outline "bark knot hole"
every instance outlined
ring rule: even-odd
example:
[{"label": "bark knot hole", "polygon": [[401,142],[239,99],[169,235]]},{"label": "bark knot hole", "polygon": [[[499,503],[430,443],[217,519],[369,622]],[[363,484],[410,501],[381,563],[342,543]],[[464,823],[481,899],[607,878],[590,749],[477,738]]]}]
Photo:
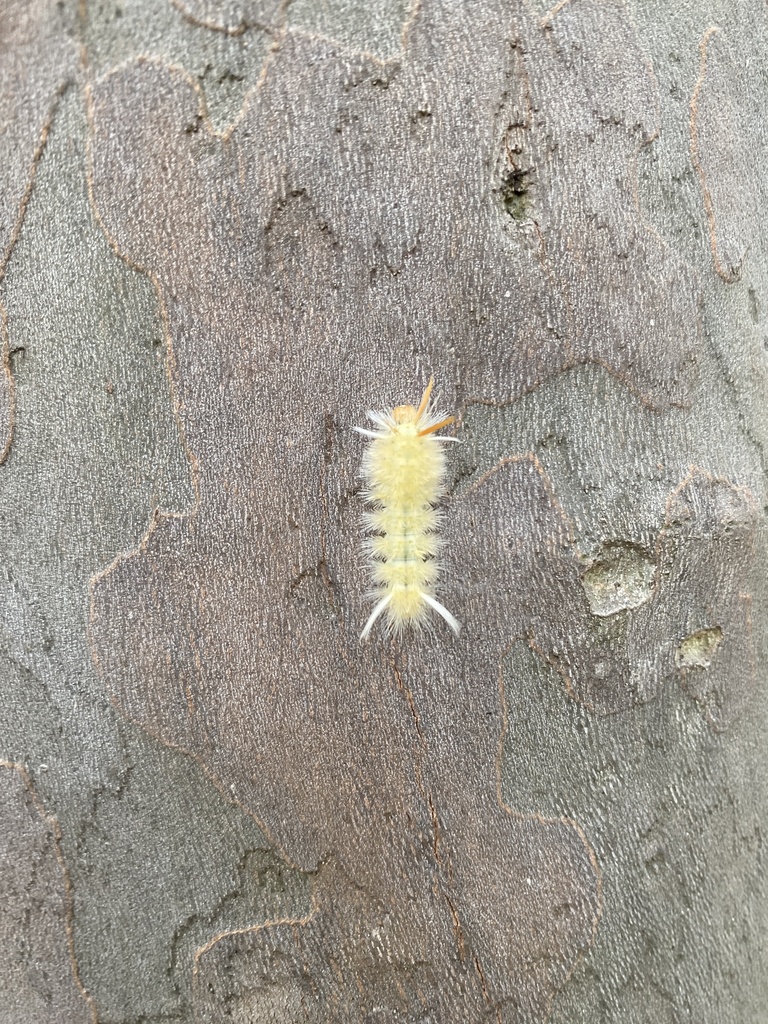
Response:
[{"label": "bark knot hole", "polygon": [[679,669],[701,668],[705,669],[710,666],[716,652],[722,642],[723,632],[719,625],[699,630],[688,635],[682,640],[677,649],[675,659]]},{"label": "bark knot hole", "polygon": [[529,169],[521,167],[513,167],[506,172],[501,182],[500,193],[505,212],[515,220],[519,221],[524,219],[530,206],[531,173]]},{"label": "bark knot hole", "polygon": [[582,575],[582,582],[593,616],[607,617],[622,611],[639,607],[652,596],[656,570],[655,562],[642,550],[632,545],[619,542],[606,545]]}]

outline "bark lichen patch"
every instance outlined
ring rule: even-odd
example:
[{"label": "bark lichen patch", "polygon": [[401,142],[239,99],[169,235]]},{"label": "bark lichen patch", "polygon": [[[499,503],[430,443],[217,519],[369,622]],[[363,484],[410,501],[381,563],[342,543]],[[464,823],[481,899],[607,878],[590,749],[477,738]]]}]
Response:
[{"label": "bark lichen patch", "polygon": [[656,570],[655,562],[636,546],[616,542],[606,546],[585,571],[581,581],[593,615],[603,617],[611,616],[620,611],[637,608],[649,600],[653,593]]},{"label": "bark lichen patch", "polygon": [[698,630],[685,637],[678,646],[675,657],[678,668],[683,669],[700,668],[704,669],[709,668],[723,638],[723,630],[718,626]]}]

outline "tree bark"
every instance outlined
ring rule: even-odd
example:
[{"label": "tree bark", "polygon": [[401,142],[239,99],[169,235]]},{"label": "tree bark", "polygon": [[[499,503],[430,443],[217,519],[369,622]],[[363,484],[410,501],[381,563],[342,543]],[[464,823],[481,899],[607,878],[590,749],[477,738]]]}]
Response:
[{"label": "tree bark", "polygon": [[[508,1022],[518,1024],[762,1023],[768,1010],[768,879],[763,838],[768,810],[765,551],[767,395],[766,146],[768,10],[750,3],[502,0],[328,0],[9,0],[0,12],[0,294],[5,365],[0,380],[0,787],[0,1021],[22,1022]],[[430,375],[461,443],[450,446],[440,598],[463,625],[358,639],[371,606],[361,542],[360,436],[367,410],[416,403]]]}]

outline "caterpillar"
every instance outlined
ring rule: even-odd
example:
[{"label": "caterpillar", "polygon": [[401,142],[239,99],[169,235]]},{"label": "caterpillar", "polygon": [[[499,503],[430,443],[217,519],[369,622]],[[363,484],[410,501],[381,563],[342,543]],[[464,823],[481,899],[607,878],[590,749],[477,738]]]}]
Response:
[{"label": "caterpillar", "polygon": [[366,638],[380,615],[386,611],[388,629],[398,635],[407,625],[423,626],[431,609],[438,613],[456,633],[460,623],[435,597],[435,586],[438,578],[440,541],[437,531],[442,515],[436,504],[441,495],[445,468],[445,457],[442,443],[456,441],[455,437],[437,436],[436,432],[456,420],[436,413],[430,401],[434,382],[431,377],[418,406],[401,405],[384,412],[367,412],[376,429],[354,428],[370,440],[364,456],[362,471],[367,486],[365,496],[373,508],[365,514],[364,521],[369,535],[363,545],[370,560],[374,589],[370,595],[376,603],[362,631],[361,640]]}]

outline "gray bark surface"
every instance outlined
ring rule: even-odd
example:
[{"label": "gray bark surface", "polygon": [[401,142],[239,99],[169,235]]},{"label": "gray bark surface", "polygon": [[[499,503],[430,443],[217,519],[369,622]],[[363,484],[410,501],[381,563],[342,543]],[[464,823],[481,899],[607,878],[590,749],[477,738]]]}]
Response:
[{"label": "gray bark surface", "polygon": [[[82,0],[8,0],[0,10],[0,323],[4,353],[0,403],[0,1023],[510,1022],[516,1024],[762,1024],[768,1013],[767,726],[766,443],[768,437],[767,208],[768,8],[760,4],[565,0],[550,9],[534,0]],[[415,401],[432,373],[442,407],[460,418],[450,452],[441,597],[463,628],[358,640],[371,604],[360,545],[362,425],[367,411]]]}]

